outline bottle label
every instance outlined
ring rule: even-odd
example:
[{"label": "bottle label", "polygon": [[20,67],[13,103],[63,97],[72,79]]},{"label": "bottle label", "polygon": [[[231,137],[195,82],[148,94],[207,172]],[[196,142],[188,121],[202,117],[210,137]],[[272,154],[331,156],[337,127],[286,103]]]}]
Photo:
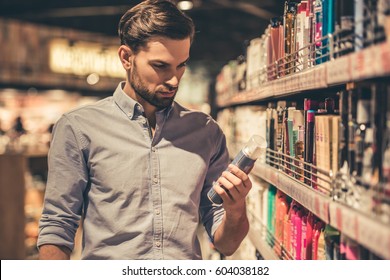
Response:
[{"label": "bottle label", "polygon": [[242,150],[241,150],[234,159],[231,164],[236,165],[236,166],[247,174],[248,174],[255,162],[256,161],[248,157],[244,154]]}]

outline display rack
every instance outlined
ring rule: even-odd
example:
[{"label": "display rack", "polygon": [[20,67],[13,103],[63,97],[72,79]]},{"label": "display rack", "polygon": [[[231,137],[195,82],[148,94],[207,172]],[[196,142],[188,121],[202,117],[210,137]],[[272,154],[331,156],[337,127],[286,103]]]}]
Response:
[{"label": "display rack", "polygon": [[[315,190],[310,188],[279,170],[264,163],[256,163],[251,173],[261,178],[278,188],[298,202],[322,220],[331,225],[385,259],[390,259],[390,225],[382,222],[374,217],[371,217],[364,213],[335,201],[330,197],[324,195]],[[258,234],[259,236],[260,230],[254,229]]]},{"label": "display rack", "polygon": [[227,95],[217,96],[216,101],[218,107],[221,108],[234,105],[245,104],[250,102],[266,100],[272,98],[277,98],[289,95],[294,95],[301,92],[317,90],[351,82],[359,81],[365,79],[385,77],[389,76],[390,72],[390,42],[384,42],[377,45],[372,46],[357,52],[351,53],[316,66],[297,73],[264,83],[260,87],[246,91],[238,92],[233,95]]},{"label": "display rack", "polygon": [[[258,86],[249,90],[218,95],[216,99],[217,108],[222,109],[226,107],[278,100],[287,96],[295,96],[300,93],[309,93],[313,94],[322,89],[330,90],[337,87],[343,86],[348,89],[350,83],[380,79],[390,77],[390,41],[385,41],[345,55],[339,56],[330,48],[327,61],[287,75],[282,74],[273,79],[266,81],[259,79],[263,82]],[[315,188],[306,182],[297,179],[292,173],[296,166],[290,169],[288,165],[293,165],[294,159],[286,155],[267,150],[267,162],[257,161],[251,173],[271,184],[289,196],[326,223],[332,226],[350,238],[354,240],[381,258],[390,259],[390,224],[373,213],[349,205],[337,198],[337,194],[332,191],[324,192],[318,184]],[[249,237],[259,251],[268,259],[280,259],[262,237],[265,233],[255,214],[248,211],[252,223]],[[324,174],[329,185],[334,186],[337,174]],[[270,66],[264,68],[263,73],[256,73],[266,77],[270,76]],[[311,165],[312,175],[322,171]],[[282,61],[283,66],[284,70],[286,63]],[[330,43],[335,43],[330,39]],[[298,56],[299,49],[296,54]]]}]

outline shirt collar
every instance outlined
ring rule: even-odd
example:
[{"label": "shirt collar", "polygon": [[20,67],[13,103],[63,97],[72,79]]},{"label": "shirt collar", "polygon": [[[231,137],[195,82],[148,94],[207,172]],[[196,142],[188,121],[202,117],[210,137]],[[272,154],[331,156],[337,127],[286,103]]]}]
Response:
[{"label": "shirt collar", "polygon": [[[123,81],[124,82],[120,82],[115,91],[113,95],[114,100],[115,102],[119,107],[129,118],[133,119],[138,116],[143,114],[144,110],[142,105],[133,99],[124,92],[123,89],[125,82]],[[173,101],[172,105],[157,112],[157,114],[162,114],[166,117],[168,117],[172,110],[174,105]]]}]

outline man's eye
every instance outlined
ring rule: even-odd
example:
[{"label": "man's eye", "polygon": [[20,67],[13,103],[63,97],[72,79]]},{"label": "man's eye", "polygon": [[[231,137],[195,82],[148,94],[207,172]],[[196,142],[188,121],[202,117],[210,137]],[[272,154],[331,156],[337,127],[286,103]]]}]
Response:
[{"label": "man's eye", "polygon": [[160,69],[162,69],[166,67],[166,65],[164,64],[153,64],[153,67]]}]

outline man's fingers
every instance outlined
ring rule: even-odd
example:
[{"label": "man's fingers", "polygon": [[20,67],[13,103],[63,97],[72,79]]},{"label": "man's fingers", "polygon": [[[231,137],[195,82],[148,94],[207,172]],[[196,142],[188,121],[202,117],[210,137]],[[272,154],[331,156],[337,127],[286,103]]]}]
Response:
[{"label": "man's fingers", "polygon": [[237,167],[237,166],[230,164],[228,167],[229,172],[233,174],[241,180],[244,187],[250,189],[252,186],[252,184],[250,180],[248,175]]}]

